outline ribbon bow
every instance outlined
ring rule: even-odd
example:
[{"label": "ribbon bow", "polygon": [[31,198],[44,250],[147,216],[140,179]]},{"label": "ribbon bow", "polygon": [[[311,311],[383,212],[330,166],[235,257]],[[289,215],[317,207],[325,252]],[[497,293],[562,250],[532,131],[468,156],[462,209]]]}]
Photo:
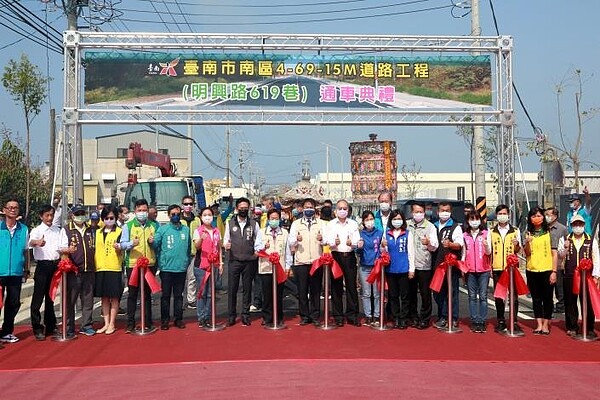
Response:
[{"label": "ribbon bow", "polygon": [[[63,272],[71,272],[78,273],[78,268],[73,263],[71,259],[67,257],[62,258],[58,264],[58,268],[53,275],[50,285],[49,294],[50,298],[54,301],[58,292],[58,288],[62,280]],[[62,294],[64,295],[66,300],[66,293]]]},{"label": "ribbon bow", "polygon": [[459,260],[456,255],[452,253],[448,253],[445,257],[443,262],[440,263],[437,267],[431,281],[430,286],[431,289],[436,292],[440,292],[446,274],[448,270],[453,267],[457,268],[464,273],[468,272],[468,268],[465,263]]},{"label": "ribbon bow", "polygon": [[144,277],[150,288],[152,293],[156,293],[161,290],[160,286],[155,276],[149,268],[149,261],[147,257],[141,256],[136,262],[133,269],[128,283],[130,286],[137,287],[139,282],[140,269],[144,270]]},{"label": "ribbon bow", "polygon": [[518,256],[514,254],[509,254],[506,259],[506,264],[507,266],[498,280],[494,293],[494,297],[506,300],[509,288],[510,280],[510,271],[513,270],[514,284],[514,289],[517,295],[525,295],[530,292],[521,274],[518,270],[519,262]]},{"label": "ribbon bow", "polygon": [[592,260],[588,258],[584,258],[580,260],[578,265],[574,272],[573,287],[573,294],[579,295],[581,288],[580,289],[581,281],[581,272],[585,270],[585,276],[589,297],[594,313],[597,318],[600,318],[600,292],[596,286],[591,273],[593,266]]},{"label": "ribbon bow", "polygon": [[263,258],[267,258],[270,263],[276,268],[277,279],[277,283],[280,284],[287,280],[287,275],[285,271],[280,262],[280,256],[278,252],[267,253],[264,249],[256,253],[258,257]]},{"label": "ribbon bow", "polygon": [[366,279],[367,283],[372,284],[381,279],[381,272],[384,267],[389,265],[391,261],[389,253],[385,252],[380,255],[380,257],[375,260],[374,266],[371,272]]},{"label": "ribbon bow", "polygon": [[313,261],[309,274],[312,276],[318,269],[325,265],[331,266],[332,275],[335,279],[339,279],[343,276],[343,272],[340,266],[334,259],[330,252],[325,254],[321,255],[317,260]]}]

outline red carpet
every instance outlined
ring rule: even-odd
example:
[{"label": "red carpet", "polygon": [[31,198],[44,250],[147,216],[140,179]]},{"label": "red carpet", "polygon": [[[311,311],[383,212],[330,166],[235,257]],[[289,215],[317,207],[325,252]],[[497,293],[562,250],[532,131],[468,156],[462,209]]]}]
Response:
[{"label": "red carpet", "polygon": [[[561,328],[554,327],[551,336],[533,336],[527,326],[525,338],[505,338],[490,330],[487,334],[475,334],[468,331],[452,335],[441,333],[434,329],[379,332],[365,327],[360,328],[348,326],[332,331],[322,331],[311,326],[299,327],[293,319],[287,322],[290,329],[275,332],[262,329],[258,320],[250,328],[237,325],[220,332],[204,332],[191,322],[184,331],[174,328],[143,337],[125,334],[122,328],[113,335],[80,336],[77,340],[65,343],[50,341],[36,342],[27,327],[19,327],[17,334],[22,340],[15,344],[7,344],[0,352],[0,392],[4,398],[20,398],[42,384],[45,392],[58,396],[69,388],[104,392],[115,380],[151,394],[165,398],[201,393],[209,398],[255,397],[258,392],[248,393],[240,387],[254,388],[267,396],[285,393],[293,396],[303,394],[312,398],[327,394],[336,396],[365,397],[365,387],[370,395],[392,396],[402,388],[408,397],[438,397],[450,390],[462,391],[471,381],[478,390],[468,389],[470,395],[485,394],[489,399],[491,387],[505,395],[507,387],[530,387],[533,382],[568,382],[570,385],[556,385],[552,393],[538,393],[546,398],[562,397],[552,395],[561,392],[568,398],[574,397],[579,384],[585,389],[587,383],[595,381],[600,369],[600,342],[584,343],[569,339]],[[239,377],[241,386],[231,389],[231,376]],[[433,382],[427,393],[418,392],[425,382]],[[163,396],[165,378],[173,395]],[[190,383],[197,380],[202,382],[202,390]],[[114,396],[105,398],[122,398],[123,393],[115,391]]]}]

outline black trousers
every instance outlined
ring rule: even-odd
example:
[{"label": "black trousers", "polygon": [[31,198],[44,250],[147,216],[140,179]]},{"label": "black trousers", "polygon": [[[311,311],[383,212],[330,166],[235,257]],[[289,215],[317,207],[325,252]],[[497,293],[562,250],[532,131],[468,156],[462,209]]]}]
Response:
[{"label": "black trousers", "polygon": [[[256,274],[261,282],[263,302],[262,307],[262,314],[264,322],[267,324],[273,323],[273,274]],[[281,323],[283,319],[283,293],[284,283],[277,285],[277,317],[278,323]]]},{"label": "black trousers", "polygon": [[[427,322],[430,320],[432,311],[432,297],[431,290],[429,286],[431,281],[432,274],[431,270],[417,270],[415,272],[414,278],[409,280],[408,309],[409,307],[408,318],[411,320],[417,320]],[[420,293],[421,305],[420,312],[418,309],[418,293]]]},{"label": "black trousers", "polygon": [[187,271],[181,272],[175,272],[161,271],[160,275],[161,279],[161,323],[168,323],[170,319],[170,309],[171,297],[173,297],[173,309],[174,321],[183,321],[183,292],[185,285]]},{"label": "black trousers", "polygon": [[21,303],[20,300],[20,296],[22,284],[23,276],[5,276],[0,278],[0,286],[2,286],[2,290],[0,294],[4,297],[4,305],[0,312],[4,312],[3,319],[2,328],[0,332],[0,337],[13,333],[14,329],[14,320],[20,308]]},{"label": "black trousers", "polygon": [[[293,273],[296,279],[300,319],[311,319],[315,321],[318,321],[320,317],[320,299],[322,284],[323,272],[322,268],[317,269],[312,277],[309,273],[311,268],[311,264],[300,264],[292,267]],[[310,294],[310,302],[309,299],[309,292]]]},{"label": "black trousers", "polygon": [[[497,322],[505,321],[505,313],[506,303],[503,299],[499,298],[494,298],[497,315]],[[503,271],[492,271],[493,286],[495,290],[498,281]],[[514,295],[515,302],[513,308],[513,318],[516,323],[517,317],[519,302],[518,301],[518,296]]]},{"label": "black trousers", "polygon": [[[333,279],[331,283],[332,309],[332,314],[336,321],[343,320],[344,315],[349,322],[353,322],[358,319],[359,309],[357,283],[357,264],[354,252],[343,253],[339,252],[332,252],[332,256],[342,269],[343,273],[343,278]],[[346,291],[346,313],[343,312],[343,305],[344,283]]]},{"label": "black trousers", "polygon": [[[135,325],[137,304],[138,297],[140,292],[140,287],[138,282],[138,286],[134,286],[128,285],[127,312],[127,317],[128,325]],[[145,326],[148,327],[152,325],[152,295],[151,290],[146,280],[141,277],[139,279],[143,282],[144,288],[145,323]],[[128,283],[133,269],[133,268],[126,268],[127,278]],[[156,272],[156,266],[151,266],[149,267],[154,275]]]},{"label": "black trousers", "polygon": [[408,273],[386,273],[386,278],[388,285],[388,293],[392,316],[395,321],[406,321],[409,314],[409,307],[408,303],[409,297],[409,284]]},{"label": "black trousers", "polygon": [[553,311],[553,285],[550,284],[549,280],[551,273],[551,271],[538,272],[526,271],[527,283],[531,294],[534,314],[535,318],[551,319]]},{"label": "black trousers", "polygon": [[67,300],[67,332],[74,332],[75,328],[75,307],[78,300],[81,299],[81,307],[82,313],[81,328],[92,328],[92,316],[94,301],[94,292],[95,272],[82,272],[78,274],[72,273],[67,273],[67,289],[68,293]]},{"label": "black trousers", "polygon": [[[52,333],[56,328],[57,321],[54,309],[54,303],[50,297],[49,292],[52,277],[58,266],[58,260],[51,261],[45,260],[39,260],[37,263],[34,278],[34,289],[32,297],[30,310],[31,312],[31,322],[34,333],[43,333],[44,331],[48,334]],[[43,303],[44,305],[44,313],[43,324],[40,310]]]},{"label": "black trousers", "polygon": [[[579,297],[579,303],[583,305],[583,288],[580,283],[580,292],[579,296],[574,294],[573,291],[573,285],[574,277],[565,275],[563,278],[563,288],[565,311],[565,324],[567,330],[573,330],[579,333],[582,332],[578,323],[579,313],[577,302]],[[591,303],[588,289],[587,304],[587,316],[586,320],[588,333],[594,330],[595,315]]]},{"label": "black trousers", "polygon": [[241,314],[245,317],[249,317],[249,311],[252,295],[252,282],[257,272],[258,264],[257,260],[242,261],[230,260],[228,267],[228,313],[230,318],[235,318],[237,315],[237,294],[239,289],[240,277],[242,281],[242,309]]}]

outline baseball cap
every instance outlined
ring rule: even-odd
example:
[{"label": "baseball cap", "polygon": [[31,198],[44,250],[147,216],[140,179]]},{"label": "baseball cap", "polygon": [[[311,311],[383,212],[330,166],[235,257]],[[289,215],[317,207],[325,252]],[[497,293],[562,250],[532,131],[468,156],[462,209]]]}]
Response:
[{"label": "baseball cap", "polygon": [[573,224],[575,222],[580,222],[585,223],[585,221],[583,217],[579,214],[575,214],[571,219],[571,224]]},{"label": "baseball cap", "polygon": [[573,193],[568,196],[568,201],[570,202],[576,200],[580,200],[580,195],[576,193]]},{"label": "baseball cap", "polygon": [[79,204],[75,205],[74,205],[71,210],[72,213],[75,214],[79,212],[84,212],[86,211],[83,205]]},{"label": "baseball cap", "polygon": [[99,213],[96,211],[94,211],[90,213],[89,219],[92,220],[99,220],[100,218]]}]

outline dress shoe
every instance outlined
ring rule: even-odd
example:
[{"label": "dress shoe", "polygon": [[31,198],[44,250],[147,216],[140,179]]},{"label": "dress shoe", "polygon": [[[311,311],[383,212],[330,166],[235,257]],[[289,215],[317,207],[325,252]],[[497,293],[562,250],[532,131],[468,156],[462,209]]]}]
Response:
[{"label": "dress shoe", "polygon": [[311,323],[311,319],[309,318],[302,318],[299,323],[300,327],[301,326],[309,325]]},{"label": "dress shoe", "polygon": [[228,321],[227,322],[227,326],[230,327],[235,325],[236,323],[236,318],[234,317],[229,317]]},{"label": "dress shoe", "polygon": [[502,320],[499,320],[494,330],[499,333],[503,332],[507,329],[506,322]]},{"label": "dress shoe", "polygon": [[343,327],[344,325],[344,321],[342,320],[336,320],[335,324],[336,324],[337,327]]},{"label": "dress shoe", "polygon": [[168,330],[169,328],[169,323],[167,322],[162,322],[161,325],[160,329],[163,330]]},{"label": "dress shoe", "polygon": [[174,324],[178,329],[185,329],[186,325],[185,325],[184,321],[180,320],[176,320]]},{"label": "dress shoe", "polygon": [[40,332],[36,332],[35,331],[34,336],[37,341],[44,341],[46,339],[46,335],[43,334],[45,333]]},{"label": "dress shoe", "polygon": [[348,324],[352,326],[361,327],[362,325],[360,319],[349,319],[347,322]]},{"label": "dress shoe", "polygon": [[249,326],[251,325],[251,321],[249,317],[242,317],[241,322],[243,326]]},{"label": "dress shoe", "polygon": [[402,320],[397,324],[397,328],[401,330],[405,330],[407,329],[409,325],[407,321],[403,320]]},{"label": "dress shoe", "polygon": [[417,325],[417,329],[422,330],[429,328],[430,325],[429,320],[425,320],[427,321],[420,321],[418,327]]}]

